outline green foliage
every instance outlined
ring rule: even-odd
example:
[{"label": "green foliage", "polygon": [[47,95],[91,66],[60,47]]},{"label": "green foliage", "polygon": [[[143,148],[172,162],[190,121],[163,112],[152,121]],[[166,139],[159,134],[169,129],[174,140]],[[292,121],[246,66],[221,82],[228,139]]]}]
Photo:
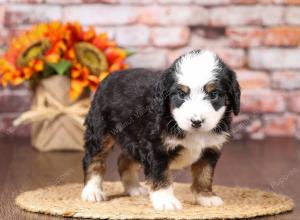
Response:
[{"label": "green foliage", "polygon": [[[44,71],[44,73],[48,75],[53,75],[51,74],[55,73],[59,75],[64,76],[68,75],[71,66],[71,62],[68,61],[64,59],[61,59],[59,62],[55,63],[47,63],[47,65]],[[48,74],[47,73],[48,71]]]}]

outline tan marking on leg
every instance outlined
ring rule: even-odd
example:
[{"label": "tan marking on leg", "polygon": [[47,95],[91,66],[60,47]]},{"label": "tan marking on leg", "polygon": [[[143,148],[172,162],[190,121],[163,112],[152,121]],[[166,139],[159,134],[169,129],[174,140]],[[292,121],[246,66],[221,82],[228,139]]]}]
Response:
[{"label": "tan marking on leg", "polygon": [[128,158],[128,157],[123,154],[122,153],[119,157],[118,162],[119,173],[122,181],[125,185],[131,185],[137,183],[138,183],[138,174],[140,167],[140,165],[135,161]]},{"label": "tan marking on leg", "polygon": [[151,192],[152,191],[156,191],[160,189],[169,187],[172,183],[170,172],[169,170],[166,170],[164,174],[164,178],[161,178],[164,180],[162,181],[157,182],[153,181],[147,181],[147,185],[151,186],[150,187]]},{"label": "tan marking on leg", "polygon": [[92,175],[97,174],[95,175],[100,175],[101,177],[104,175],[106,167],[105,165],[106,159],[108,154],[112,148],[115,142],[112,136],[111,135],[107,135],[102,142],[101,151],[95,155],[92,159],[91,163],[88,167],[85,174],[85,178],[84,179],[85,183],[90,179]]},{"label": "tan marking on leg", "polygon": [[223,202],[221,198],[215,195],[212,191],[212,186],[214,171],[214,166],[208,161],[204,159],[200,159],[195,163],[191,166],[193,181],[191,187],[191,189],[194,194],[197,203],[203,206],[218,206],[223,204]]},{"label": "tan marking on leg", "polygon": [[124,187],[125,192],[132,196],[144,195],[147,194],[147,189],[139,184],[139,176],[140,164],[137,162],[129,158],[129,157],[122,153],[119,157],[118,161],[118,165],[120,177],[123,185]]},{"label": "tan marking on leg", "polygon": [[213,168],[206,162],[202,160],[200,160],[198,161],[192,165],[192,175],[193,179],[192,186],[191,185],[192,191],[193,191],[197,193],[204,192],[211,192],[212,190],[213,170]]}]

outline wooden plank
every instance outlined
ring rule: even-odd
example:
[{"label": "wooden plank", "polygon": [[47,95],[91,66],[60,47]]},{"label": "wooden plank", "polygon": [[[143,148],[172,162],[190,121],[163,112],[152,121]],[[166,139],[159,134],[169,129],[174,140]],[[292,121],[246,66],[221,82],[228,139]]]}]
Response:
[{"label": "wooden plank", "polygon": [[[246,140],[240,141],[231,141],[224,147],[222,156],[217,168],[215,179],[215,184],[220,184],[230,186],[237,186],[258,188],[288,195],[294,199],[296,206],[295,212],[276,216],[257,218],[267,220],[300,220],[300,213],[299,209],[300,199],[300,192],[299,188],[300,178],[300,142],[292,139],[267,139],[269,140],[257,141]],[[0,219],[41,219],[43,220],[64,219],[51,216],[36,214],[32,214],[21,210],[14,205],[14,198],[20,193],[24,191],[52,185],[62,184],[72,182],[82,182],[82,174],[81,163],[82,153],[74,152],[62,152],[40,153],[30,147],[29,140],[19,139],[7,139],[1,138],[0,143]],[[116,148],[108,159],[108,168],[105,179],[109,180],[119,180],[116,163],[118,155],[120,151]],[[190,172],[188,168],[187,169],[174,173],[176,181],[185,182],[190,182]]]}]

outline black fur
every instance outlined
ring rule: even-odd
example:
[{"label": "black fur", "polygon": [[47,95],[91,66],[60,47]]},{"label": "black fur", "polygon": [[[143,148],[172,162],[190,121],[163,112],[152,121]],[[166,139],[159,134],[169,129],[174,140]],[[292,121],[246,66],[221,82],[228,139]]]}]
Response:
[{"label": "black fur", "polygon": [[[168,135],[176,136],[179,138],[184,138],[185,134],[178,126],[169,109],[180,106],[183,98],[179,96],[174,76],[177,60],[172,66],[165,71],[155,73],[149,70],[143,69],[131,69],[112,73],[103,82],[96,92],[89,112],[85,122],[86,127],[85,138],[85,146],[86,152],[83,161],[83,167],[85,171],[91,162],[94,155],[101,151],[101,142],[105,135],[109,134],[113,136],[115,140],[122,149],[135,160],[142,164],[146,178],[157,184],[166,184],[168,180],[165,172],[168,168],[169,163],[178,153],[181,149],[180,146],[172,151],[168,151],[164,145],[164,137]],[[217,127],[214,132],[218,133],[224,131],[230,131],[231,113],[237,114],[239,111],[239,87],[234,73],[230,70],[221,62],[222,70],[218,75],[218,82],[221,95],[220,99],[214,103],[215,108],[225,105],[228,105],[224,116]],[[229,104],[226,104],[226,99],[229,99]]]}]

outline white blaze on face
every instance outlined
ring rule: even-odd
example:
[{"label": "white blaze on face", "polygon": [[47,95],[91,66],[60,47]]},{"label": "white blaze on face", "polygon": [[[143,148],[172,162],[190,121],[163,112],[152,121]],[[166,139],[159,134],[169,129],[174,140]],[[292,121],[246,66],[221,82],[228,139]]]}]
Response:
[{"label": "white blaze on face", "polygon": [[191,120],[202,120],[204,121],[199,131],[209,131],[216,127],[216,126],[222,117],[225,111],[225,105],[216,111],[209,100],[204,98],[206,95],[204,90],[204,86],[208,83],[216,79],[216,70],[218,67],[218,63],[217,58],[215,54],[209,51],[203,51],[200,53],[193,53],[185,55],[180,61],[177,65],[177,71],[176,75],[177,79],[177,83],[183,85],[188,86],[190,90],[189,96],[180,107],[172,110],[172,113],[177,123],[182,130],[188,131],[193,129],[191,125]]}]

